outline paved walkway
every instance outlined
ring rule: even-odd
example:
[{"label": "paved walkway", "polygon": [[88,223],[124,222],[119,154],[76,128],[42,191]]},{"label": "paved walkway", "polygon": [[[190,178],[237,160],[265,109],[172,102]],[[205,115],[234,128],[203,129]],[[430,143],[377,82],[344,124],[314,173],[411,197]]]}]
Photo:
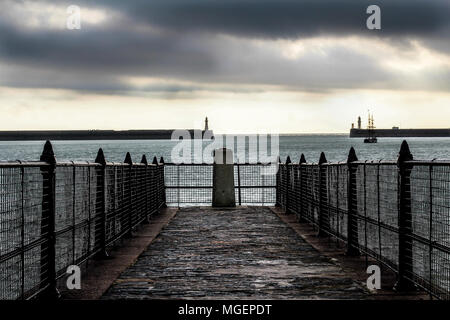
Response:
[{"label": "paved walkway", "polygon": [[367,290],[344,274],[340,268],[309,245],[268,208],[239,208],[226,210],[197,208],[186,208],[180,210],[175,217],[154,241],[140,256],[134,265],[125,270],[104,295],[102,299],[182,299],[186,298],[217,299],[363,299],[370,296]]}]

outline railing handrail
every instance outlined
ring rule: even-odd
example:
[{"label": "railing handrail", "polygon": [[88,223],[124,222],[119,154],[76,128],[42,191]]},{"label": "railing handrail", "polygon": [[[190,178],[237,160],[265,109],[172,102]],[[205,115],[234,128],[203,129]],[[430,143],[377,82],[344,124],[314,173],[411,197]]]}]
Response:
[{"label": "railing handrail", "polygon": [[24,167],[37,167],[48,166],[49,164],[48,162],[38,161],[23,161],[17,160],[15,161],[6,161],[0,162],[0,168],[19,167],[17,168]]},{"label": "railing handrail", "polygon": [[[442,159],[443,160],[437,159],[432,160],[418,160],[406,161],[403,163],[417,166],[415,165],[419,166],[423,165],[428,166],[428,165],[435,166],[446,166],[450,165],[450,160]],[[396,160],[367,160],[363,161],[355,161],[351,163],[358,165],[395,165],[399,162]],[[288,163],[287,166],[318,166],[319,164],[315,162],[309,162],[305,163]],[[347,165],[347,162],[341,161],[339,162],[328,162],[321,165],[323,166],[330,166]],[[287,163],[279,163],[279,165],[285,166]]]},{"label": "railing handrail", "polygon": [[[41,167],[51,165],[47,162],[41,161],[25,161],[17,160],[15,161],[0,161],[0,168],[19,167],[17,168],[24,167]],[[75,166],[80,167],[100,167],[103,165],[101,164],[89,161],[58,161],[54,164],[56,168],[57,167],[71,167]],[[144,167],[146,166],[153,167],[164,165],[164,163],[152,164],[153,163],[146,164],[133,162],[131,166]],[[130,164],[121,162],[106,162],[106,166],[121,166],[125,167],[130,166]]]},{"label": "railing handrail", "polygon": [[[188,163],[180,163],[166,162],[165,165],[170,166],[213,166],[214,164],[213,162],[209,162],[195,163],[196,162]],[[276,163],[271,163],[251,162],[233,162],[234,167],[235,166],[240,165],[245,165],[270,166]]]}]

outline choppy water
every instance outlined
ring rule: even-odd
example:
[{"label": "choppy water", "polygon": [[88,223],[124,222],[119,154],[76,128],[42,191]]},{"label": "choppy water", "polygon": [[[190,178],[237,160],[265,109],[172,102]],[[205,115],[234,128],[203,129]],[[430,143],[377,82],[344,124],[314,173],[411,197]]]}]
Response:
[{"label": "choppy water", "polygon": [[[321,151],[325,152],[327,159],[332,162],[345,161],[350,147],[355,147],[359,160],[392,160],[396,159],[403,138],[380,138],[378,144],[364,144],[362,139],[354,138],[350,139],[347,135],[294,135],[290,136],[280,136],[279,145],[279,153],[283,161],[290,154],[292,161],[298,161],[300,154],[304,153],[308,162],[317,162]],[[85,160],[94,161],[99,147],[103,148],[107,160],[120,162],[124,160],[126,152],[130,152],[134,161],[139,162],[144,152],[150,162],[153,156],[163,156],[167,163],[171,161],[172,148],[179,142],[167,140],[110,140],[108,141],[54,141],[53,145],[57,159],[61,161],[70,160]],[[406,138],[415,159],[450,159],[450,138]],[[0,142],[0,160],[38,160],[45,141],[20,141],[18,142]],[[211,143],[203,141],[203,149]],[[248,144],[246,150],[248,158]]]}]

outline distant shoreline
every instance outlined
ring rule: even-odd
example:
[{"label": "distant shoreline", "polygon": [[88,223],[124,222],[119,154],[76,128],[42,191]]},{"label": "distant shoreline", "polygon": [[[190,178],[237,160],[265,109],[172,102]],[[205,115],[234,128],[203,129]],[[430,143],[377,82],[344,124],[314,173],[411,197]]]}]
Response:
[{"label": "distant shoreline", "polygon": [[[0,131],[0,142],[11,142],[44,141],[48,140],[53,141],[116,141],[149,140],[171,140],[173,131],[182,129],[176,129],[172,130],[101,130],[48,130]],[[224,134],[220,133],[214,134],[212,130],[208,130],[206,136],[204,130],[190,129],[188,131],[192,140],[199,139],[211,140],[210,137],[227,136],[238,136],[269,135],[274,133],[230,133]],[[280,137],[334,136],[354,138],[363,138],[367,135],[366,130],[362,129],[357,134],[341,133],[282,133],[276,134]],[[394,138],[414,137],[423,138],[450,138],[450,135],[404,135],[387,135],[381,134],[377,137]],[[418,129],[422,131],[428,129]]]},{"label": "distant shoreline", "polygon": [[[122,131],[108,130],[50,130],[42,131],[38,130],[28,131],[0,131],[0,142],[15,142],[38,141],[106,141],[149,140],[171,140],[173,131],[178,129],[172,130],[126,130]],[[214,134],[212,130],[208,130],[208,135],[205,135],[205,131],[193,129],[188,129],[192,140],[199,139],[210,140],[210,137],[219,136],[241,136],[264,135],[269,135],[274,133],[240,133]],[[278,137],[324,136],[348,136],[348,133],[280,133]]]},{"label": "distant shoreline", "polygon": [[0,141],[34,141],[51,140],[55,141],[62,140],[66,141],[69,140],[171,140],[174,131],[183,131],[188,133],[192,139],[211,139],[214,135],[212,130],[182,129],[174,129],[170,130],[122,130],[124,131],[114,130],[48,130],[0,131]]}]

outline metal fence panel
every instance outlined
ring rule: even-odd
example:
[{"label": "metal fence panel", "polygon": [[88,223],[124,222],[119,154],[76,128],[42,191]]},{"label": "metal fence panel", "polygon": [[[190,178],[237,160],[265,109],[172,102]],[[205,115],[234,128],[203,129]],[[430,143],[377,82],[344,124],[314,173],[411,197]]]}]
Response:
[{"label": "metal fence panel", "polygon": [[[213,177],[213,164],[165,164],[165,169],[164,174],[166,193],[166,202],[168,206],[194,206],[203,205],[208,206],[212,204]],[[275,196],[276,178],[275,174],[271,174],[270,165],[256,164],[234,164],[235,193],[237,204],[248,205],[274,205],[276,200]]]},{"label": "metal fence panel", "polygon": [[[289,213],[295,213],[300,219],[308,221],[319,228],[319,234],[323,232],[346,242],[349,233],[357,237],[357,250],[376,259],[396,272],[403,272],[402,276],[410,280],[437,298],[450,299],[450,162],[405,161],[402,165],[391,161],[369,162],[356,162],[354,171],[349,171],[349,163],[331,164],[311,164],[293,165],[281,164],[277,179],[277,190],[280,194],[280,205]],[[354,205],[356,209],[356,225],[349,226],[349,205]],[[406,204],[402,210],[407,210],[407,215],[399,219],[401,206]],[[329,218],[329,225],[320,225],[320,218]],[[323,176],[322,169],[326,167],[326,180]],[[327,206],[322,206],[325,198]],[[348,194],[349,190],[354,190],[352,194]]]},{"label": "metal fence panel", "polygon": [[0,165],[0,300],[25,299],[56,289],[56,280],[64,275],[68,266],[81,264],[135,228],[164,205],[164,165],[129,165],[108,163],[103,166],[98,164],[56,163],[52,165],[43,162],[22,164],[18,162]]}]

